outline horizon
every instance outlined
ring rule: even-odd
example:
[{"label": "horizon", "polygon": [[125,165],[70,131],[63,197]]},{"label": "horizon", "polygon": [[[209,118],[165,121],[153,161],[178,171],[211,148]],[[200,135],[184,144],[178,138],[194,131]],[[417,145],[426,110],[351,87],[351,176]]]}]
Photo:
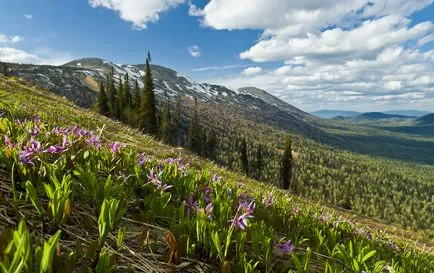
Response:
[{"label": "horizon", "polygon": [[0,61],[9,62],[58,65],[86,57],[96,57],[116,63],[131,64],[143,64],[148,48],[151,52],[154,63],[173,69],[198,81],[227,86],[231,89],[247,86],[253,86],[264,90],[290,104],[307,112],[338,109],[352,109],[344,111],[375,112],[399,110],[424,110],[430,112],[434,109],[434,47],[433,0],[395,1],[391,3],[383,0],[367,1],[326,1],[319,3],[308,1],[301,3],[279,0],[270,1],[258,0],[250,1],[249,8],[245,8],[244,1],[202,1],[170,0],[166,1],[146,0],[139,1],[123,0],[95,0],[61,3],[51,0],[42,2],[18,0],[12,3],[4,1],[0,13]]}]

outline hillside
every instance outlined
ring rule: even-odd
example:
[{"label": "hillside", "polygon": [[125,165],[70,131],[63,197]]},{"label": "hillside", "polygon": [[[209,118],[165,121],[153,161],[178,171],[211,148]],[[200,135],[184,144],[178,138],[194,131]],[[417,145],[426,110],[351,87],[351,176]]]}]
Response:
[{"label": "hillside", "polygon": [[[21,225],[19,232],[25,238],[52,238],[44,247],[54,249],[60,241],[61,250],[47,255],[47,260],[54,260],[54,268],[62,268],[63,272],[84,269],[95,261],[98,272],[110,272],[109,267],[116,266],[121,272],[131,268],[139,272],[170,272],[174,270],[185,272],[249,272],[260,271],[279,272],[291,270],[314,272],[382,272],[387,269],[406,272],[433,272],[432,255],[424,252],[407,238],[417,238],[417,234],[381,225],[369,220],[357,217],[348,218],[351,214],[333,210],[289,194],[220,168],[181,149],[171,148],[114,121],[77,107],[65,100],[28,86],[15,79],[5,79],[0,76],[0,108],[2,112],[0,119],[0,129],[14,146],[9,146],[8,142],[1,142],[0,156],[2,189],[0,226],[16,229],[21,217],[27,216],[29,231]],[[57,176],[63,186],[72,187],[72,191],[63,193],[72,198],[62,200],[72,202],[72,210],[56,210],[46,216],[45,208],[51,196],[45,194],[42,182],[55,187]],[[244,229],[232,229],[230,223],[231,219],[239,219],[241,212],[234,210],[242,200],[255,200],[256,208],[242,207],[248,216]],[[26,142],[40,145],[32,146],[39,155],[33,159],[18,156],[19,149],[27,147]],[[45,147],[68,147],[60,154],[43,152]],[[96,184],[106,182],[102,197],[91,190]],[[103,212],[109,205],[117,216],[111,221]],[[25,255],[19,256],[7,251],[7,258],[25,262]],[[201,210],[188,214],[188,205],[199,206]],[[168,157],[183,157],[182,164],[177,160],[163,160]],[[94,259],[101,241],[103,247],[98,259]],[[304,157],[299,161],[308,159],[307,150],[298,150]],[[71,144],[66,144],[62,134],[67,134]],[[12,193],[13,185],[17,185],[18,196]],[[207,205],[204,197],[210,197],[212,207]],[[378,161],[371,166],[380,167],[384,162]],[[128,201],[128,206],[124,203],[114,206],[120,200]],[[409,166],[399,166],[400,170],[410,170]],[[31,185],[36,188],[37,199],[32,192]],[[126,148],[111,141],[126,143]],[[29,244],[27,251],[33,251],[33,246]],[[323,167],[334,162],[323,162]],[[157,175],[153,170],[163,170]],[[42,119],[35,119],[38,114]],[[265,244],[254,244],[260,241]]]},{"label": "hillside", "polygon": [[[211,104],[210,108],[216,111],[213,116],[221,116],[222,111],[228,111],[226,115],[231,115],[254,122],[270,126],[279,130],[289,131],[337,148],[359,153],[427,164],[434,164],[434,142],[426,139],[416,139],[406,131],[388,130],[388,128],[374,127],[367,128],[363,125],[340,123],[316,118],[290,105],[262,90],[250,87],[235,91],[222,86],[203,83],[199,83],[168,68],[156,65],[152,65],[155,86],[157,94],[157,101],[161,105],[165,92],[174,100],[179,96],[184,97],[197,98],[204,103]],[[89,108],[96,100],[98,82],[105,81],[107,73],[113,69],[117,79],[129,73],[131,86],[136,79],[142,88],[143,65],[134,65],[116,64],[96,58],[87,58],[74,61],[58,67],[48,66],[24,65],[10,64],[11,75],[22,77],[32,82],[41,88],[49,90],[74,102],[81,106]]]},{"label": "hillside", "polygon": [[354,111],[349,111],[331,110],[318,110],[320,111],[315,111],[311,113],[313,115],[322,118],[329,119],[334,118],[339,116],[344,117],[349,117],[356,116],[362,114],[362,113]]},{"label": "hillside", "polygon": [[419,125],[434,125],[434,113],[430,114],[429,114],[421,117],[416,120]]}]

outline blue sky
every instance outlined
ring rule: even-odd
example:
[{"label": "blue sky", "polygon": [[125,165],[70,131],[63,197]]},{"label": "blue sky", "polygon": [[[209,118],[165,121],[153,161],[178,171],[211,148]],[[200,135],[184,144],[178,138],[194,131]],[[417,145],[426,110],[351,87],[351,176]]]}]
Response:
[{"label": "blue sky", "polygon": [[197,80],[227,85],[232,88],[253,85],[264,89],[292,104],[308,111],[326,108],[354,110],[417,109],[434,110],[434,24],[434,9],[433,0],[353,0],[309,0],[305,1],[287,0],[111,0],[83,0],[69,1],[47,0],[0,0],[0,61],[59,64],[82,57],[98,57],[118,63],[143,63],[147,49],[151,50],[154,63],[172,68]]}]

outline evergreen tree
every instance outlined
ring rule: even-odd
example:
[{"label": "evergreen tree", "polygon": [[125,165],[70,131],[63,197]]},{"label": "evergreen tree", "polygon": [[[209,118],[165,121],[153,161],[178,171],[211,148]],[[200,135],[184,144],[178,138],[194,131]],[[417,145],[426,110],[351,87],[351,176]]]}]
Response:
[{"label": "evergreen tree", "polygon": [[161,123],[161,129],[160,127],[161,133],[161,137],[165,143],[171,143],[172,141],[172,130],[170,112],[170,103],[169,98],[166,92],[165,93],[165,97],[166,101],[163,107]]},{"label": "evergreen tree", "polygon": [[100,86],[100,90],[98,100],[99,113],[103,115],[109,115],[110,111],[109,105],[108,102],[108,98],[103,85],[101,81]]},{"label": "evergreen tree", "polygon": [[8,75],[8,69],[6,63],[3,63],[2,66],[3,74],[6,78]]},{"label": "evergreen tree", "polygon": [[120,76],[119,81],[119,85],[117,97],[117,107],[116,116],[119,120],[123,121],[125,120],[124,117],[125,106],[124,99],[124,89],[122,81],[122,79]]},{"label": "evergreen tree", "polygon": [[114,82],[114,70],[112,66],[111,72],[108,74],[107,79],[107,84],[108,90],[107,95],[108,93],[108,99],[110,110],[110,116],[114,118],[116,118],[118,108],[116,98],[117,100],[117,93],[116,88]]},{"label": "evergreen tree", "polygon": [[201,131],[198,118],[198,109],[197,98],[195,98],[195,105],[193,115],[191,119],[189,124],[188,141],[188,145],[191,150],[197,153],[201,153],[201,140],[200,142],[201,136],[200,138]]},{"label": "evergreen tree", "polygon": [[284,152],[281,159],[281,178],[280,185],[282,189],[288,190],[290,186],[292,170],[292,160],[293,162],[292,153],[292,144],[291,137],[289,134],[286,138]]},{"label": "evergreen tree", "polygon": [[262,178],[262,174],[264,167],[263,155],[262,146],[263,145],[259,144],[256,150],[256,159],[254,169],[255,176],[254,178],[258,180],[261,180]]},{"label": "evergreen tree", "polygon": [[150,64],[151,59],[148,51],[148,57],[146,60],[146,73],[144,79],[144,87],[141,108],[140,112],[141,117],[140,128],[144,130],[147,133],[155,135],[157,134],[158,127],[157,126],[156,111],[155,96],[153,88],[153,81],[151,69]]},{"label": "evergreen tree", "polygon": [[179,94],[178,96],[175,108],[172,125],[173,127],[172,133],[173,137],[173,144],[179,146],[181,146],[182,145],[181,140],[182,140],[181,131],[181,98]]},{"label": "evergreen tree", "polygon": [[217,137],[216,133],[213,129],[209,129],[208,131],[206,145],[206,157],[212,160],[215,160],[216,156],[215,157],[215,153],[217,146]]},{"label": "evergreen tree", "polygon": [[130,86],[129,81],[129,76],[127,72],[124,79],[123,102],[124,104],[124,107],[129,108],[131,107],[131,100],[132,102]]},{"label": "evergreen tree", "polygon": [[248,175],[249,173],[249,167],[247,147],[247,142],[245,137],[244,137],[241,143],[240,151],[241,165],[243,171]]},{"label": "evergreen tree", "polygon": [[132,103],[132,107],[134,110],[134,111],[138,113],[140,108],[141,102],[141,97],[138,82],[139,81],[135,80],[134,91],[133,99]]}]

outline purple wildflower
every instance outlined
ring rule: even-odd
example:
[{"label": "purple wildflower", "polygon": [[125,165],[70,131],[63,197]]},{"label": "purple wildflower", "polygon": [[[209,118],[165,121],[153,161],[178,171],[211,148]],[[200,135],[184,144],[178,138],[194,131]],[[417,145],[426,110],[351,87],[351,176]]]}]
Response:
[{"label": "purple wildflower", "polygon": [[235,228],[234,227],[239,229],[244,230],[247,228],[247,218],[249,218],[249,215],[246,213],[245,213],[238,217],[233,218],[235,219],[230,220],[231,224],[231,228]]},{"label": "purple wildflower", "polygon": [[209,203],[208,204],[205,209],[205,214],[207,215],[207,219],[210,221],[212,221],[212,216],[213,206],[211,202]]},{"label": "purple wildflower", "polygon": [[220,181],[222,177],[217,175],[213,175],[212,178],[212,182],[215,182],[213,183]]},{"label": "purple wildflower", "polygon": [[144,155],[145,154],[138,154],[136,162],[138,166],[142,166],[146,161]]},{"label": "purple wildflower", "polygon": [[238,188],[240,188],[244,186],[244,183],[240,182],[238,182],[237,185]]},{"label": "purple wildflower", "polygon": [[102,146],[101,141],[99,136],[93,135],[91,137],[85,140],[85,143],[89,145],[93,145],[94,147],[99,148]]},{"label": "purple wildflower", "polygon": [[291,243],[291,240],[289,240],[281,244],[275,242],[274,245],[274,250],[276,255],[279,256],[283,256],[283,255],[291,253],[294,249],[294,247]]},{"label": "purple wildflower", "polygon": [[9,139],[7,135],[4,135],[4,141],[7,147],[10,148],[14,147],[16,145],[12,143]]},{"label": "purple wildflower", "polygon": [[293,208],[292,212],[294,215],[298,215],[300,211],[299,208],[295,207],[296,208]]},{"label": "purple wildflower", "polygon": [[19,154],[19,161],[23,164],[29,166],[35,166],[35,165],[31,158],[29,157],[33,154],[26,151],[21,151]]},{"label": "purple wildflower", "polygon": [[186,208],[188,216],[190,214],[192,210],[199,210],[199,206],[198,202],[194,200],[192,195],[190,195],[188,200],[183,202]]},{"label": "purple wildflower", "polygon": [[[232,229],[234,227],[243,230],[247,227],[247,219],[249,218],[253,218],[252,214],[253,214],[255,207],[255,205],[252,201],[250,204],[242,203],[239,204],[236,215],[235,215],[234,219],[230,220]],[[244,213],[239,216],[238,215],[241,211],[245,210],[245,213]]]},{"label": "purple wildflower", "polygon": [[32,136],[25,149],[25,150],[27,153],[32,154],[39,151],[41,147],[41,143],[33,138]]},{"label": "purple wildflower", "polygon": [[3,117],[5,113],[3,110],[0,110],[0,117]]},{"label": "purple wildflower", "polygon": [[113,142],[109,144],[108,145],[108,146],[110,150],[113,154],[118,153],[119,153],[121,149],[125,147],[125,145],[123,144],[121,144],[117,142]]}]

